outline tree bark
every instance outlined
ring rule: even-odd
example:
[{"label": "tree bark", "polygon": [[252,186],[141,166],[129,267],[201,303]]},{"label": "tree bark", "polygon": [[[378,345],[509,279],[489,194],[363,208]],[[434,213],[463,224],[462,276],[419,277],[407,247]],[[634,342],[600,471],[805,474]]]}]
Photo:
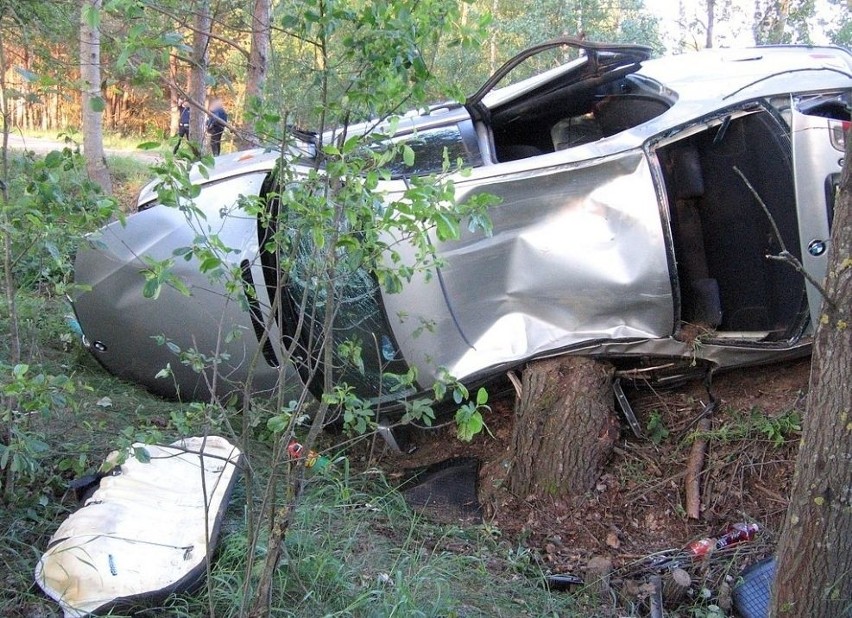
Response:
[{"label": "tree bark", "polygon": [[788,508],[778,548],[778,560],[770,615],[777,617],[827,618],[845,615],[852,609],[852,164],[852,132],[846,135],[846,159],[834,216],[825,287],[827,295],[834,303],[823,302],[821,318],[816,332],[806,413]]},{"label": "tree bark", "polygon": [[[266,80],[268,61],[270,50],[270,26],[271,0],[255,0],[252,21],[251,45],[248,63],[244,110],[248,111],[253,100],[262,98]],[[248,143],[257,145],[261,142],[254,127],[249,128],[242,140]]]},{"label": "tree bark", "polygon": [[706,0],[706,11],[707,15],[705,48],[712,48],[713,46],[715,22],[715,8],[716,0]]},{"label": "tree bark", "polygon": [[167,87],[169,92],[169,135],[174,136],[178,135],[180,111],[178,108],[178,100],[182,97],[177,86],[179,73],[177,56],[173,53],[169,55],[169,78]]},{"label": "tree bark", "polygon": [[105,194],[112,194],[112,183],[103,148],[103,110],[105,105],[101,90],[100,37],[100,18],[103,0],[83,0],[80,23],[80,67],[82,103],[81,108],[84,152],[88,174],[91,180],[99,185]]},{"label": "tree bark", "polygon": [[561,497],[581,494],[593,488],[620,432],[614,412],[614,399],[611,387],[613,367],[609,364],[586,357],[566,356],[533,362],[524,370],[521,395],[516,403],[512,448],[512,463],[508,478],[509,489],[522,498],[532,494],[545,493]]},{"label": "tree bark", "polygon": [[785,31],[791,8],[789,0],[768,0],[761,10],[761,2],[756,2],[755,22],[753,28],[753,32],[756,45],[785,43]]},{"label": "tree bark", "polygon": [[190,116],[190,139],[203,150],[204,138],[206,131],[206,85],[208,62],[209,34],[212,27],[212,20],[209,0],[200,0],[196,5],[194,23],[192,61],[190,76],[190,104],[192,108]]}]

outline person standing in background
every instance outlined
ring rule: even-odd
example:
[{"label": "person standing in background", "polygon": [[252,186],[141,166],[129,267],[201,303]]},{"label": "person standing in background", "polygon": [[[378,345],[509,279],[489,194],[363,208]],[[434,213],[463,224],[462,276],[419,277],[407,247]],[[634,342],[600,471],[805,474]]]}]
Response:
[{"label": "person standing in background", "polygon": [[211,101],[210,108],[210,115],[207,124],[207,131],[210,136],[210,145],[212,154],[217,157],[220,153],[222,135],[224,131],[228,116],[223,106],[221,99],[216,98]]},{"label": "person standing in background", "polygon": [[179,120],[178,127],[178,136],[179,138],[173,152],[176,154],[184,138],[189,139],[190,117],[190,108],[187,101],[182,96],[178,101]]}]

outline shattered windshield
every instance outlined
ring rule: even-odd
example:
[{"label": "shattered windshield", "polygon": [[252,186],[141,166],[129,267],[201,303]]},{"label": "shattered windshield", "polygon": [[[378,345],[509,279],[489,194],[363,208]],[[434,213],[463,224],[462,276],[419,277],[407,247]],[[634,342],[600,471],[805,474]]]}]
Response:
[{"label": "shattered windshield", "polygon": [[[339,251],[334,261],[322,250],[318,250],[310,235],[301,235],[295,257],[290,268],[286,292],[291,315],[289,322],[295,326],[298,322],[299,308],[304,307],[302,315],[304,322],[299,342],[309,356],[316,358],[325,335],[324,329],[329,310],[334,311],[331,336],[332,354],[332,382],[336,384],[344,383],[352,387],[357,395],[364,398],[382,398],[395,382],[388,378],[387,373],[404,373],[409,369],[398,351],[382,304],[379,286],[373,274],[362,267],[350,268],[343,251]],[[331,284],[327,283],[326,269],[331,261],[335,262]],[[320,372],[318,386],[323,385]]]},{"label": "shattered windshield", "polygon": [[444,168],[445,157],[451,169],[459,162],[464,166],[474,166],[480,163],[478,156],[471,153],[464,141],[457,125],[453,125],[421,130],[403,137],[375,142],[369,147],[376,152],[382,152],[401,143],[411,148],[414,155],[413,165],[407,165],[401,148],[393,160],[386,166],[394,179],[409,176],[441,173]]}]

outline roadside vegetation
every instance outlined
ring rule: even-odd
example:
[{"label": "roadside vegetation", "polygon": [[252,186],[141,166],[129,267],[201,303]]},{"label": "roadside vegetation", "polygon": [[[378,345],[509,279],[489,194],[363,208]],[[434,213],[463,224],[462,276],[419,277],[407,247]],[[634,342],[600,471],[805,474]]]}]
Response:
[{"label": "roadside vegetation", "polygon": [[[33,568],[59,522],[80,506],[68,482],[96,470],[107,454],[137,441],[158,442],[202,431],[209,420],[200,406],[161,399],[107,374],[82,346],[71,322],[64,294],[73,288],[69,266],[81,234],[94,230],[116,212],[130,209],[130,201],[113,202],[88,186],[77,154],[70,150],[46,156],[11,155],[9,193],[4,212],[14,229],[15,320],[21,346],[18,361],[12,365],[10,338],[0,340],[3,397],[18,404],[4,415],[3,424],[14,438],[2,444],[3,472],[15,476],[0,514],[0,613],[8,618],[59,615],[58,608],[33,585]],[[352,465],[344,457],[332,469],[311,478],[296,511],[269,605],[274,615],[395,615],[460,616],[566,615],[576,603],[574,598],[550,594],[543,585],[542,572],[523,549],[495,535],[493,528],[436,525],[411,510],[377,468]],[[244,581],[251,568],[245,510],[246,488],[240,485],[228,513],[209,587],[201,594],[175,596],[148,610],[150,615],[197,616],[208,613],[211,600],[217,616],[237,616],[244,610]],[[149,167],[131,159],[112,159],[117,194],[134,198],[141,181],[150,175]],[[256,458],[255,467],[262,471],[271,465],[273,434],[261,427],[246,437]],[[11,316],[4,312],[0,319],[2,332],[10,332]],[[255,551],[262,557],[267,552],[262,542]]]},{"label": "roadside vegetation", "polygon": [[[364,372],[365,343],[347,332],[346,295],[365,280],[393,291],[417,276],[430,276],[438,262],[429,234],[442,241],[490,231],[488,194],[460,204],[455,201],[452,175],[467,173],[462,164],[445,156],[440,172],[411,178],[404,192],[390,200],[377,189],[393,164],[414,165],[412,147],[373,141],[348,131],[354,122],[370,118],[393,127],[401,110],[419,108],[437,99],[465,96],[455,79],[462,70],[474,82],[497,67],[499,46],[513,49],[565,28],[545,10],[519,13],[511,6],[420,0],[357,4],[307,0],[292,11],[282,5],[264,33],[274,44],[263,77],[248,79],[243,57],[256,57],[258,30],[212,14],[209,1],[184,16],[168,2],[152,2],[147,20],[139,2],[85,0],[81,16],[63,4],[0,4],[0,110],[5,138],[18,127],[35,136],[37,124],[57,129],[62,116],[100,116],[109,107],[115,131],[143,135],[158,160],[150,166],[128,157],[109,156],[110,194],[94,181],[74,142],[43,156],[11,153],[3,142],[0,181],[4,310],[0,315],[0,498],[0,615],[14,617],[59,615],[33,582],[33,567],[59,522],[78,506],[68,482],[96,470],[115,448],[133,457],[132,443],[169,442],[180,436],[222,434],[239,445],[247,459],[226,519],[217,558],[201,590],[175,596],[146,611],[153,616],[579,616],[645,612],[648,598],[633,567],[660,548],[678,548],[736,517],[759,518],[769,532],[748,558],[768,556],[783,508],[793,443],[800,433],[800,405],[788,398],[770,414],[756,403],[729,410],[704,432],[691,426],[696,401],[653,402],[639,409],[651,440],[640,444],[623,439],[608,476],[576,505],[499,494],[502,444],[498,402],[482,388],[472,392],[444,372],[427,393],[404,399],[400,424],[433,425],[441,402],[454,401],[452,421],[437,431],[444,455],[478,451],[495,472],[482,477],[496,489],[483,524],[438,524],[408,506],[394,486],[398,478],[377,467],[372,448],[380,407],[357,396],[354,384]],[[87,234],[132,212],[139,187],[153,175],[160,183],[160,208],[177,208],[197,234],[192,244],[142,270],[146,296],[187,289],[173,271],[176,260],[185,259],[230,293],[234,302],[249,304],[233,254],[206,222],[188,172],[214,165],[200,144],[176,143],[155,114],[172,113],[178,95],[191,90],[200,113],[208,83],[216,83],[240,114],[233,126],[240,140],[273,145],[284,154],[293,143],[292,126],[304,124],[333,138],[317,144],[319,165],[297,175],[292,158],[282,154],[268,196],[239,204],[268,234],[267,253],[274,256],[277,291],[270,316],[286,299],[302,309],[296,334],[283,347],[278,395],[254,398],[250,381],[237,385],[243,397],[196,402],[164,401],[106,374],[82,347],[64,298],[86,292],[74,283],[73,258]],[[111,33],[103,42],[112,81],[96,79],[88,107],[60,94],[69,57],[54,63],[57,41],[74,37],[81,18],[88,30]],[[639,2],[628,2],[622,11],[577,3],[562,7],[565,19],[599,37],[661,45],[654,23]],[[697,438],[716,446],[708,458],[715,520],[690,526],[680,506],[679,468]],[[696,584],[678,611],[682,616],[718,616],[727,611],[720,590],[736,581],[732,565],[718,562],[693,566]],[[547,589],[546,575],[579,571],[588,558],[607,551],[617,560],[612,589],[594,577],[564,593]],[[182,349],[161,337],[179,362],[216,382],[220,360],[206,350]],[[313,472],[287,452],[294,440],[335,460],[325,471]],[[289,360],[298,361],[320,396],[303,386],[294,400],[284,397]],[[409,395],[416,373],[395,374],[382,365],[379,378],[392,393]],[[748,506],[756,482],[773,503],[765,509]],[[403,238],[414,247],[414,257],[404,257],[388,238]],[[46,100],[41,121],[25,102]],[[105,145],[124,149],[140,140],[121,138]],[[252,44],[213,36],[233,30]],[[252,12],[227,4],[238,23]],[[242,96],[242,80],[265,96]],[[786,17],[776,28],[783,37],[792,36]],[[491,508],[498,503],[511,514],[499,520]],[[328,438],[321,431],[332,423],[340,433]],[[155,112],[132,114],[129,104]],[[30,35],[41,44],[27,53]]]}]

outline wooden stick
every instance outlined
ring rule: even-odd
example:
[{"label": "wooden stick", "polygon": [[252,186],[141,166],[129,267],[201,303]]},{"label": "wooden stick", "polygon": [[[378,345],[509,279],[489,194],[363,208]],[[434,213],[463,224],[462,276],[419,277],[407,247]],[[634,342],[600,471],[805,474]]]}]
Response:
[{"label": "wooden stick", "polygon": [[693,444],[687,464],[685,483],[686,505],[686,511],[689,518],[694,519],[699,519],[701,502],[700,497],[700,485],[699,480],[703,467],[707,444],[706,434],[711,430],[711,419],[705,416],[701,418],[698,424],[696,438]]},{"label": "wooden stick", "polygon": [[658,575],[654,575],[649,579],[653,590],[650,597],[650,618],[663,618],[663,602],[661,577]]}]

